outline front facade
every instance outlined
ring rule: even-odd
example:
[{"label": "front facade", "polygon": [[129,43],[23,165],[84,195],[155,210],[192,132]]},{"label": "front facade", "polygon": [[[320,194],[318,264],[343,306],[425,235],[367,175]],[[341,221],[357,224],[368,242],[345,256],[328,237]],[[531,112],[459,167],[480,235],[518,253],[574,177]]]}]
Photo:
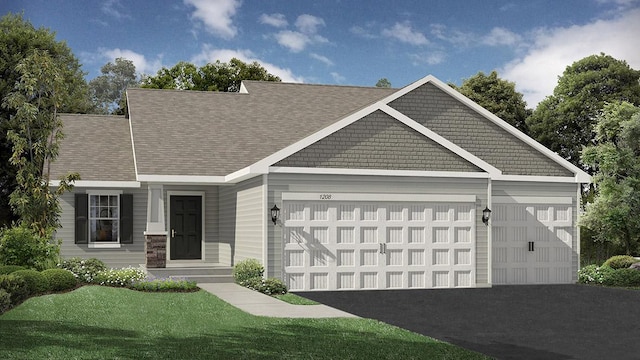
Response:
[{"label": "front facade", "polygon": [[[99,257],[111,266],[184,267],[204,264],[230,266],[246,258],[256,258],[264,264],[267,276],[282,278],[293,291],[481,287],[503,284],[575,283],[579,257],[578,216],[581,184],[590,181],[589,176],[430,75],[402,89],[385,89],[256,82],[244,82],[240,94],[134,89],[128,90],[129,118],[63,115],[66,136],[58,161],[51,166],[57,175],[76,170],[83,176],[72,193],[62,196],[62,227],[58,232],[64,256]],[[87,135],[107,129],[105,137],[87,142]],[[270,210],[275,206],[281,210],[274,220]],[[486,207],[492,211],[488,220],[482,217]]]}]

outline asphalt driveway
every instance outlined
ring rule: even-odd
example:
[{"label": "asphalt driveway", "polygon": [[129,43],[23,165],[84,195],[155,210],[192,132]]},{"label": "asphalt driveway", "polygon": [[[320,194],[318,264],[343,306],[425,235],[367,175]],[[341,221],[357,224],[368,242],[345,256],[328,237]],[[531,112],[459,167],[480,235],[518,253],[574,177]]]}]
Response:
[{"label": "asphalt driveway", "polygon": [[296,294],[363,317],[372,318],[501,359],[543,359],[547,360],[564,359],[640,359],[640,291],[579,285],[529,285],[525,286],[498,286],[488,289],[399,290],[332,292],[305,292]]}]

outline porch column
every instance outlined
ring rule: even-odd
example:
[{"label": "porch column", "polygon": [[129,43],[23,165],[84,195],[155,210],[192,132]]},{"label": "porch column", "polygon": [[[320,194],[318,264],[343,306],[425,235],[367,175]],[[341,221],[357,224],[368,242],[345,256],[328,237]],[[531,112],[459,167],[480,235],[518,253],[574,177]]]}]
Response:
[{"label": "porch column", "polygon": [[162,268],[166,267],[166,259],[167,233],[165,225],[163,189],[163,184],[148,184],[147,215],[146,229],[144,233],[145,239],[146,268]]}]

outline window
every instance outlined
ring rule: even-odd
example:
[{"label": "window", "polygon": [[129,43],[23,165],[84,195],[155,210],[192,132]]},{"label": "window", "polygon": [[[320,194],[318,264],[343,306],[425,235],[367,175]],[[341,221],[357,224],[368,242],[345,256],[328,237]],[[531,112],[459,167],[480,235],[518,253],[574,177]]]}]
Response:
[{"label": "window", "polygon": [[119,195],[101,195],[89,195],[89,226],[90,232],[88,241],[98,243],[119,243]]}]

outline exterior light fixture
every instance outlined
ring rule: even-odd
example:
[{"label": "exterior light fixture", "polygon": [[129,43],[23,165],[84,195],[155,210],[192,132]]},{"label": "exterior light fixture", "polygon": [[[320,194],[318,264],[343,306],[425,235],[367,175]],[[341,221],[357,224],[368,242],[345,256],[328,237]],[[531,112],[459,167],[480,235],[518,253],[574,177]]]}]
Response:
[{"label": "exterior light fixture", "polygon": [[280,211],[280,209],[274,203],[274,206],[270,209],[271,215],[271,219],[274,224],[275,225],[279,217]]},{"label": "exterior light fixture", "polygon": [[482,222],[486,225],[488,225],[488,222],[490,218],[491,212],[491,211],[488,207],[484,207],[486,208],[482,211]]}]

